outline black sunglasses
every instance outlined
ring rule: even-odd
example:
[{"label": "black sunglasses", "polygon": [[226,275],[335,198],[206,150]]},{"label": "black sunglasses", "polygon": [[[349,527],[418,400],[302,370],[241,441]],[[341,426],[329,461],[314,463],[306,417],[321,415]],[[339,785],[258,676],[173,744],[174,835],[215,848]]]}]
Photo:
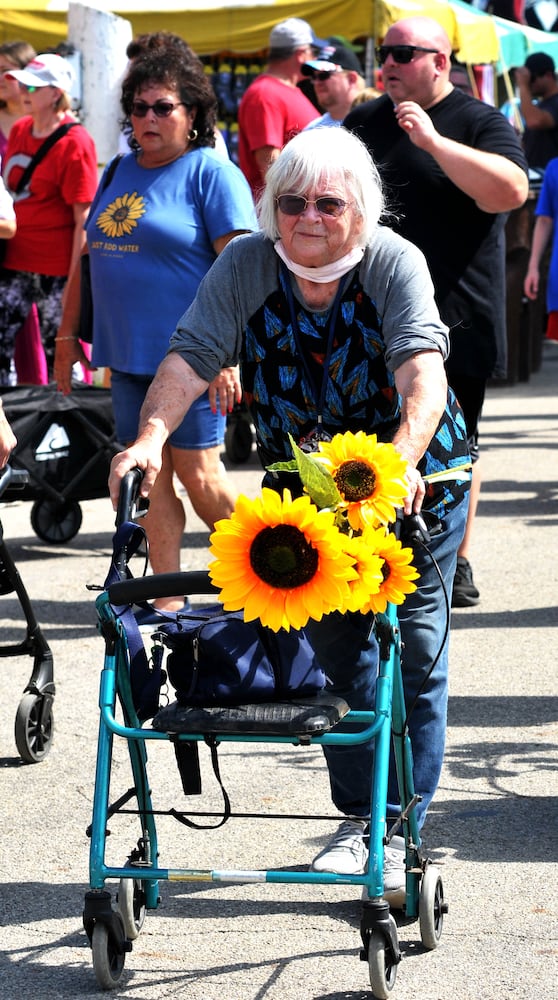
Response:
[{"label": "black sunglasses", "polygon": [[141,100],[137,100],[132,103],[131,112],[134,116],[142,118],[146,116],[149,110],[153,110],[155,115],[159,118],[168,118],[174,110],[179,106],[187,106],[182,102],[174,103],[167,100],[159,99],[153,105]]},{"label": "black sunglasses", "polygon": [[343,200],[333,196],[324,196],[314,200],[309,200],[302,196],[290,194],[285,194],[277,197],[276,202],[281,212],[286,215],[291,216],[296,216],[302,214],[306,209],[308,204],[314,204],[317,210],[321,215],[329,217],[338,218],[342,216],[349,205]]},{"label": "black sunglasses", "polygon": [[375,49],[375,55],[379,64],[383,65],[390,54],[396,63],[403,64],[409,64],[413,59],[416,52],[433,53],[437,53],[440,51],[434,49],[411,45],[381,45]]},{"label": "black sunglasses", "polygon": [[340,67],[334,70],[322,71],[312,71],[309,75],[310,79],[320,81],[326,81],[339,72],[342,72],[342,68]]}]

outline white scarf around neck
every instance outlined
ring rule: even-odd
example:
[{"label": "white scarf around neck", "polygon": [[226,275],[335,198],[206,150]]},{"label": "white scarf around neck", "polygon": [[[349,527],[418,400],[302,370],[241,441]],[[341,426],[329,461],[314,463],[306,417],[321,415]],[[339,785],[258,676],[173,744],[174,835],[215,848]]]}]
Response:
[{"label": "white scarf around neck", "polygon": [[347,273],[361,261],[365,251],[364,247],[356,247],[339,259],[323,266],[315,267],[306,267],[291,260],[280,239],[274,245],[275,251],[290,271],[299,277],[318,283],[328,283],[340,278]]}]

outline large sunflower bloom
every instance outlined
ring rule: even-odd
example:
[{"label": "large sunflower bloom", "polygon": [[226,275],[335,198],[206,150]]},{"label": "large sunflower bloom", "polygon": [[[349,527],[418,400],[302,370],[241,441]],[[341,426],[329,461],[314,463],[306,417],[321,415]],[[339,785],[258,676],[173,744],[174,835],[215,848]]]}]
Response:
[{"label": "large sunflower bloom", "polygon": [[369,611],[376,613],[381,613],[385,612],[388,602],[398,606],[403,603],[407,595],[416,590],[416,585],[413,581],[419,577],[417,570],[410,564],[413,557],[413,550],[408,547],[403,547],[400,541],[391,533],[386,533],[384,529],[380,528],[372,533],[376,539],[370,541],[376,553],[383,561],[382,569],[383,581],[377,593],[371,594],[368,603],[359,608],[362,613]]},{"label": "large sunflower bloom", "polygon": [[210,577],[215,585],[220,588],[220,598],[225,610],[243,610],[246,621],[257,619],[274,631],[303,628],[310,618],[320,620],[324,614],[337,610],[344,611],[349,594],[348,580],[355,579],[354,560],[343,550],[343,537],[334,525],[334,512],[319,511],[307,496],[292,500],[290,492],[285,490],[282,498],[274,491],[263,487],[261,496],[253,500],[241,495],[230,518],[218,521],[210,538],[210,554],[216,558],[209,566]]},{"label": "large sunflower bloom", "polygon": [[371,595],[378,593],[384,580],[383,572],[384,560],[376,551],[377,539],[377,532],[373,529],[367,528],[361,535],[349,537],[343,535],[343,547],[353,560],[358,579],[349,582],[350,596],[346,606],[346,610],[355,612],[369,606]]},{"label": "large sunflower bloom", "polygon": [[355,530],[361,530],[368,526],[375,526],[395,521],[397,507],[401,507],[408,490],[405,478],[406,462],[391,444],[378,442],[375,434],[368,435],[362,430],[355,434],[351,432],[335,435],[330,442],[320,442],[318,452],[314,457],[321,462],[330,473],[342,498],[339,509],[346,510],[350,526]]}]

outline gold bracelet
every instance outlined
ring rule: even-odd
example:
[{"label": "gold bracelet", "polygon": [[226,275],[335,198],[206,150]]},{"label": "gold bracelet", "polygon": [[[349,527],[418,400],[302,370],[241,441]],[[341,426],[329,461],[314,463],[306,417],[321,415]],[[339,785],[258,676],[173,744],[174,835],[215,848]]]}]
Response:
[{"label": "gold bracelet", "polygon": [[61,336],[63,337],[58,337],[55,339],[55,343],[56,343],[64,341],[74,341],[72,342],[78,343],[79,338],[78,337],[70,336]]}]

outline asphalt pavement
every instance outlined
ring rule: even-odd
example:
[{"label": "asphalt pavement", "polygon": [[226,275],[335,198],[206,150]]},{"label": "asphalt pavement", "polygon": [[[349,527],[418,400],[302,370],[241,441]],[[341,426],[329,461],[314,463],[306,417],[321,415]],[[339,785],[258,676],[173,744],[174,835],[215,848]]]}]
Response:
[{"label": "asphalt pavement", "polygon": [[[447,750],[441,784],[423,832],[428,853],[440,865],[449,906],[439,947],[429,953],[421,946],[417,923],[399,923],[402,958],[392,996],[408,1000],[552,1000],[558,998],[558,686],[556,665],[558,638],[558,344],[545,344],[541,369],[525,383],[490,387],[482,423],[483,489],[474,536],[472,562],[481,603],[452,613],[451,686]],[[2,657],[3,682],[0,703],[0,1000],[56,1000],[99,996],[81,916],[88,883],[88,825],[91,820],[98,723],[98,688],[105,647],[96,630],[94,595],[86,585],[103,583],[109,564],[114,517],[108,500],[83,501],[83,526],[68,544],[48,545],[33,535],[29,503],[17,501],[0,506],[3,529],[55,661],[55,729],[50,754],[38,764],[22,764],[14,740],[14,719],[33,664],[28,656]],[[354,887],[162,882],[160,907],[149,913],[113,995],[139,1000],[365,1000],[370,995],[367,965],[359,960],[360,892]],[[217,831],[193,832],[166,816],[158,824],[162,867],[237,868],[295,867],[307,864],[324,843],[331,826],[324,821],[233,820]],[[251,812],[331,813],[326,769],[319,749],[230,744],[220,754],[223,777],[235,809]],[[184,799],[169,743],[149,747],[150,778],[157,806],[184,808]],[[183,555],[183,569],[204,567],[207,557],[207,531],[190,511]],[[120,866],[138,838],[135,818],[110,821],[109,860]],[[23,618],[14,594],[0,597],[0,625],[7,642],[21,637]],[[254,454],[247,463],[229,468],[239,490],[255,496],[261,477]],[[130,787],[125,745],[115,740],[114,795]],[[218,808],[220,798],[206,757],[202,761],[203,806]]]}]

